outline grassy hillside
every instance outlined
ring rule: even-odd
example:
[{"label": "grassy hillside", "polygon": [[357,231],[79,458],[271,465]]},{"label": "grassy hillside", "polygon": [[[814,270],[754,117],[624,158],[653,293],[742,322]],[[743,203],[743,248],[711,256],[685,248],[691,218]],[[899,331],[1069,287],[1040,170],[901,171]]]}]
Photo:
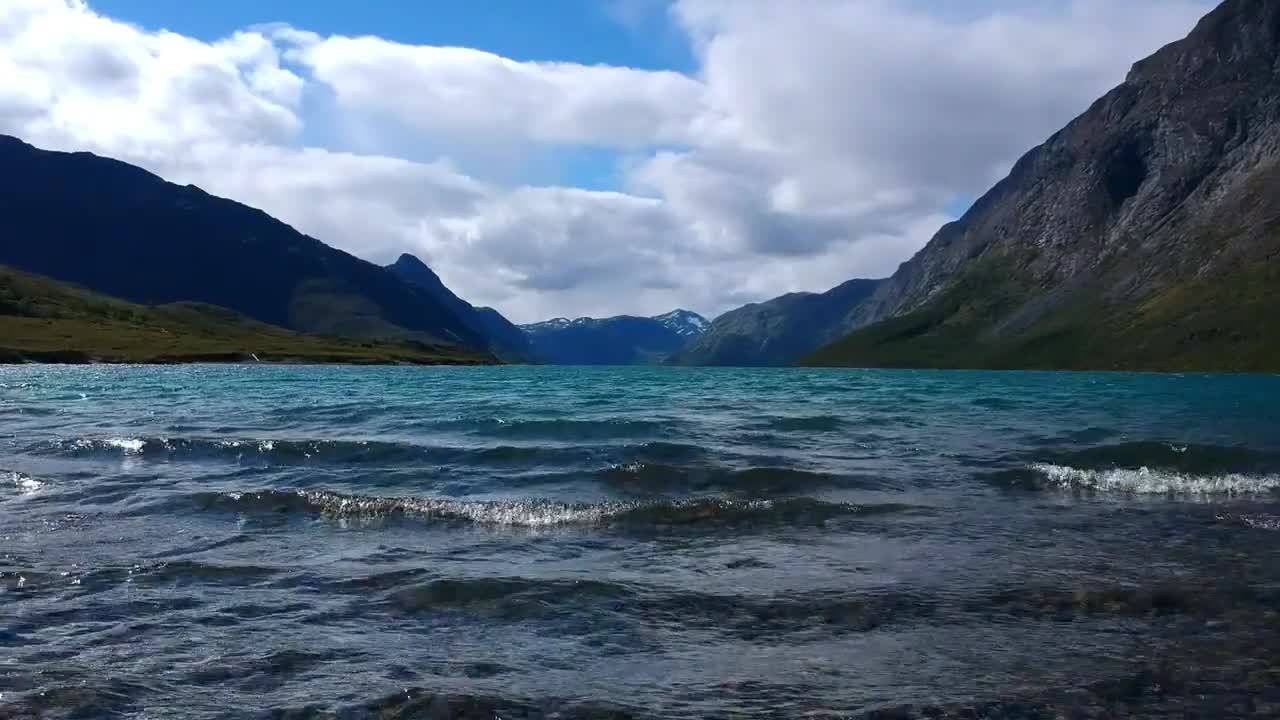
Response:
[{"label": "grassy hillside", "polygon": [[66,283],[0,266],[0,362],[24,361],[77,362],[93,361],[153,363],[207,361],[213,362],[252,361],[254,355],[262,361],[372,364],[389,363],[436,364],[476,364],[492,362],[492,358],[453,347],[401,341],[371,341],[303,335],[258,322],[221,307],[192,303],[145,306],[114,299]]},{"label": "grassy hillside", "polygon": [[995,264],[971,274],[923,309],[864,328],[806,357],[801,364],[813,366],[853,366],[868,367],[1280,372],[1280,272],[1277,262],[1250,262],[1231,269],[1227,278],[1211,277],[1173,283],[1133,305],[1106,302],[1099,293],[1081,292],[1027,330],[1002,330],[1025,299],[1024,290]]}]

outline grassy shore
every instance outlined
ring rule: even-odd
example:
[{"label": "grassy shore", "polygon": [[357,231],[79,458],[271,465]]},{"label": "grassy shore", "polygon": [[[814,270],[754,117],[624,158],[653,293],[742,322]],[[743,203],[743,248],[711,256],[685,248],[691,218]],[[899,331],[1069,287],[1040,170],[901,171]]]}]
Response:
[{"label": "grassy shore", "polygon": [[460,348],[405,340],[371,340],[305,335],[255,321],[220,307],[194,303],[148,306],[125,302],[58,281],[0,266],[0,362],[111,363],[263,362],[370,364],[492,364],[497,361],[491,356]]}]

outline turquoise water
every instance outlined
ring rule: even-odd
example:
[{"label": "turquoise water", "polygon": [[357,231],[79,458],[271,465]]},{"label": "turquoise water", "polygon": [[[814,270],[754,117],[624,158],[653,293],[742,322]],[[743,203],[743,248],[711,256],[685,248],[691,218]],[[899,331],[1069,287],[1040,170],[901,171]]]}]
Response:
[{"label": "turquoise water", "polygon": [[1273,717],[1280,707],[1280,378],[1239,376],[613,368],[57,367],[0,367],[0,717],[254,718],[475,717]]}]

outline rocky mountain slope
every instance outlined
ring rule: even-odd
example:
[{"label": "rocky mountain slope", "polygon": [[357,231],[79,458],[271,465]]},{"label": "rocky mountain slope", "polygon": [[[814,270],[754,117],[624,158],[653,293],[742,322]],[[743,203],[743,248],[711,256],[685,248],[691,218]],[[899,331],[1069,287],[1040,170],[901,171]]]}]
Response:
[{"label": "rocky mountain slope", "polygon": [[852,280],[824,293],[792,293],[762,303],[752,304],[731,311],[715,319],[707,331],[670,359],[671,363],[691,365],[764,366],[790,364],[805,354],[839,338],[847,329],[844,324],[850,310],[873,293],[881,282],[874,280]]},{"label": "rocky mountain slope", "polygon": [[691,364],[788,364],[823,343],[833,343],[804,358],[806,364],[884,366],[1280,370],[1280,330],[1275,321],[1280,304],[1274,291],[1280,242],[1280,0],[1227,0],[1204,18],[1187,38],[1169,45],[1134,66],[1124,83],[1019,161],[1009,174],[957,221],[943,227],[923,250],[883,281],[853,281],[822,295],[792,295],[729,312],[675,360]]},{"label": "rocky mountain slope", "polygon": [[532,344],[538,359],[555,364],[622,365],[661,363],[699,337],[709,324],[702,316],[687,310],[676,310],[663,315],[652,317],[619,316],[605,319],[581,318],[574,320],[559,318],[539,323],[521,326]]},{"label": "rocky mountain slope", "polygon": [[426,264],[413,255],[404,254],[386,268],[403,281],[427,293],[438,302],[449,309],[472,329],[490,340],[490,349],[507,361],[527,361],[536,359],[534,350],[525,333],[496,310],[486,307],[476,307],[455,295]]},{"label": "rocky mountain slope", "polygon": [[1246,370],[1280,370],[1280,295],[1276,291],[1280,273],[1280,0],[1227,0],[1202,20],[1188,37],[1136,64],[1124,83],[1019,161],[1008,176],[849,313],[844,324],[860,330],[807,358],[813,364],[920,366]]},{"label": "rocky mountain slope", "polygon": [[211,195],[193,186],[179,186],[126,163],[85,153],[63,153],[37,149],[15,138],[0,136],[0,217],[4,218],[0,263],[74,283],[116,297],[147,305],[191,301],[224,307],[260,321],[302,332],[358,337],[406,337],[487,350],[492,341],[435,298],[403,282],[392,272],[330,247],[253,208]]}]

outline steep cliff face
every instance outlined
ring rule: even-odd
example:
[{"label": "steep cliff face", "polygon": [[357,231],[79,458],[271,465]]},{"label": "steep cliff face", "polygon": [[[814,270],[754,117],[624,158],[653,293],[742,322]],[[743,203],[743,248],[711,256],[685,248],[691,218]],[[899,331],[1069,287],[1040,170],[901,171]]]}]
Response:
[{"label": "steep cliff face", "polygon": [[1228,0],[1203,19],[1190,35],[1136,64],[1125,82],[1028,155],[960,220],[944,227],[927,246],[842,319],[844,329],[866,328],[809,358],[820,364],[1069,367],[1119,367],[1255,369],[1280,366],[1275,324],[1267,319],[1279,307],[1271,290],[1280,239],[1280,0]]}]

